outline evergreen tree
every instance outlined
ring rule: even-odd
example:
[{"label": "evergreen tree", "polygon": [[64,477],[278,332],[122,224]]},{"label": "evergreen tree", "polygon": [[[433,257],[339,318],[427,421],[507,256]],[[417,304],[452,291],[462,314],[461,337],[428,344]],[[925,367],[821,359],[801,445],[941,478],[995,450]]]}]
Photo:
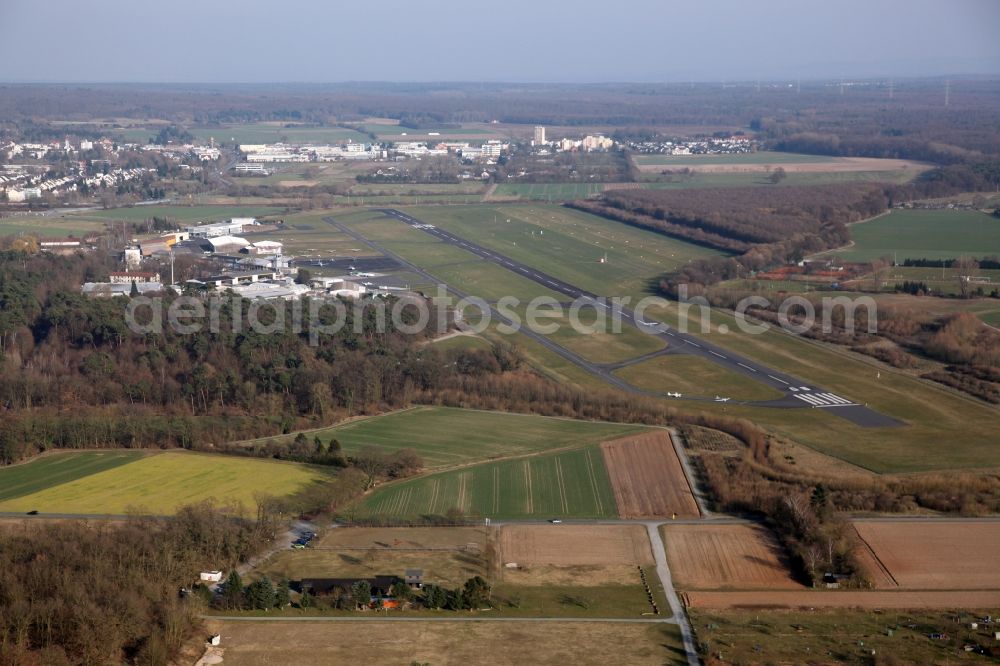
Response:
[{"label": "evergreen tree", "polygon": [[230,609],[239,609],[243,607],[244,603],[244,588],[240,574],[234,569],[229,575],[224,586],[223,601],[225,608]]},{"label": "evergreen tree", "polygon": [[284,608],[290,605],[291,601],[290,588],[290,584],[288,578],[283,578],[278,585],[275,592],[275,606],[278,608]]},{"label": "evergreen tree", "polygon": [[369,581],[361,580],[355,582],[351,588],[351,596],[353,601],[357,607],[367,607],[371,600],[371,587]]},{"label": "evergreen tree", "polygon": [[255,581],[248,586],[246,592],[246,602],[249,607],[256,610],[265,610],[274,607],[276,602],[276,594],[273,584],[267,576],[263,576],[259,580]]},{"label": "evergreen tree", "polygon": [[491,592],[490,586],[488,582],[480,576],[477,575],[467,580],[463,587],[462,594],[466,606],[473,609],[481,607],[489,603]]}]

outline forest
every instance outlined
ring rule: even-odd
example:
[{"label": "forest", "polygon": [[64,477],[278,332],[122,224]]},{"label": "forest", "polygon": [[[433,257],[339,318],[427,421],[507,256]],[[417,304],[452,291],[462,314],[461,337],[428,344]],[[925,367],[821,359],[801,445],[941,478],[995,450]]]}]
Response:
[{"label": "forest", "polygon": [[270,540],[277,524],[275,515],[264,511],[254,520],[237,519],[210,503],[185,507],[172,520],[132,517],[119,524],[71,522],[9,526],[0,531],[0,648],[0,663],[47,665],[130,663],[157,665],[170,664],[201,627],[200,615],[206,608],[198,597],[184,593],[203,570],[232,568],[263,548]]}]

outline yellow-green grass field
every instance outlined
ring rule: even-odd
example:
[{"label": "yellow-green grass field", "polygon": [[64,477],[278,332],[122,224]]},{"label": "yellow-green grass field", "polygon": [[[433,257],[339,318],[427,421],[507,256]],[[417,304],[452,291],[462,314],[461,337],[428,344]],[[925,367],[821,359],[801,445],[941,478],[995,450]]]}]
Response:
[{"label": "yellow-green grass field", "polygon": [[27,462],[6,467],[0,468],[0,501],[4,501],[38,492],[47,488],[65,483],[136,461],[144,455],[142,451],[108,450],[109,451],[60,452],[42,456]]},{"label": "yellow-green grass field", "polygon": [[[310,442],[315,436],[324,441],[336,438],[348,454],[354,453],[369,444],[388,451],[410,448],[420,455],[426,467],[433,468],[518,455],[558,448],[594,444],[642,431],[643,426],[575,420],[524,414],[423,406],[354,421],[329,428],[307,432]],[[296,436],[292,434],[272,439],[288,442]]]},{"label": "yellow-green grass field", "polygon": [[749,377],[733,372],[705,358],[689,355],[664,355],[618,369],[613,373],[638,388],[664,392],[680,392],[686,396],[711,397],[717,395],[729,397],[737,401],[761,401],[782,398],[782,393]]},{"label": "yellow-green grass field", "polygon": [[[314,482],[326,478],[326,473],[321,470],[297,464],[247,458],[177,452],[143,454],[135,460],[115,467],[49,486],[35,492],[0,502],[0,511],[37,511],[45,513],[100,514],[124,514],[133,510],[156,515],[172,514],[180,506],[210,499],[226,504],[241,504],[252,511],[258,495],[286,496],[301,490]],[[48,463],[51,458],[43,458],[28,465]]]},{"label": "yellow-green grass field", "polygon": [[428,515],[443,515],[456,508],[467,514],[497,518],[517,518],[536,519],[556,516],[580,518],[614,518],[618,516],[614,497],[599,445],[594,444],[569,450],[481,464],[388,484],[375,490],[358,503],[345,510],[347,515],[392,518],[407,518]]}]

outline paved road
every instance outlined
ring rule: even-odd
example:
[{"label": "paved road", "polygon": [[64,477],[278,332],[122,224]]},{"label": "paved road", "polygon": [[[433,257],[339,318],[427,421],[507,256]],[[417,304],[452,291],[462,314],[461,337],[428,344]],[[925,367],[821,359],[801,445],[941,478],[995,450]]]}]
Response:
[{"label": "paved road", "polygon": [[654,557],[657,572],[673,615],[680,630],[689,666],[698,666],[700,663],[693,637],[693,633],[684,608],[673,586],[670,572],[665,553],[665,546],[662,541],[657,524],[647,523],[646,527]]},{"label": "paved road", "polygon": [[[629,308],[617,306],[608,299],[582,289],[526,264],[521,263],[490,249],[476,244],[398,210],[378,209],[384,215],[392,217],[433,236],[445,243],[462,249],[534,282],[552,291],[589,302],[596,308],[602,308],[625,324],[661,339],[668,345],[663,354],[688,354],[704,358],[780,391],[785,395],[781,398],[769,401],[735,403],[776,408],[816,408],[825,409],[861,427],[890,427],[903,425],[898,421],[801,379],[766,366],[702,339],[659,323],[646,321]],[[611,373],[618,365],[609,366],[593,363],[557,345],[545,344],[550,349],[615,386],[628,391],[659,395],[664,394],[639,390]],[[530,335],[536,340],[551,342],[545,335]],[[711,401],[715,398],[699,397],[691,400]],[[523,326],[519,332],[530,334]],[[421,271],[427,277],[433,277]]]}]

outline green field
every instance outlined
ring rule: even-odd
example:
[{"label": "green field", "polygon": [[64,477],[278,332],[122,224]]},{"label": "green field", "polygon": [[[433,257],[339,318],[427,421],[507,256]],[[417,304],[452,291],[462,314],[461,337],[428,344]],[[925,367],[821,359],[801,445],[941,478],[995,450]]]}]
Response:
[{"label": "green field", "polygon": [[66,483],[134,462],[146,454],[141,451],[102,451],[96,452],[61,453],[40,457],[28,462],[0,469],[0,502],[35,493],[51,487]]},{"label": "green field", "polygon": [[867,222],[851,225],[850,230],[853,247],[835,251],[836,255],[848,261],[870,261],[884,256],[893,257],[900,263],[906,258],[952,259],[961,256],[981,257],[1000,253],[1000,219],[976,211],[946,210],[893,210],[889,214]]},{"label": "green field", "polygon": [[661,356],[616,370],[614,374],[639,388],[663,392],[679,392],[686,396],[712,397],[717,396],[730,397],[736,401],[761,401],[782,398],[782,393],[747,376],[730,371],[711,361],[697,356],[684,355]]},{"label": "green field", "polygon": [[88,210],[75,215],[90,220],[144,220],[156,217],[166,218],[182,223],[209,222],[227,220],[234,217],[257,217],[281,215],[287,211],[286,207],[211,205],[151,205],[101,210]]},{"label": "green field", "polygon": [[456,507],[467,514],[502,518],[543,518],[553,516],[585,518],[617,518],[615,500],[599,446],[591,445],[573,450],[478,465],[457,470],[420,477],[376,489],[351,511],[357,515],[400,518],[443,514]]},{"label": "green field", "polygon": [[0,237],[7,236],[33,235],[39,237],[63,237],[70,236],[81,237],[90,233],[102,233],[105,229],[104,221],[83,219],[71,216],[59,217],[25,216],[23,217],[14,217],[0,218]]},{"label": "green field", "polygon": [[[317,435],[324,441],[335,437],[350,455],[367,445],[373,445],[389,451],[410,447],[419,454],[427,467],[439,467],[529,453],[570,446],[580,446],[617,438],[642,430],[642,426],[573,420],[531,415],[438,407],[418,407],[406,410],[350,422],[345,424],[307,433],[310,440]],[[294,434],[276,440],[292,440]]]},{"label": "green field", "polygon": [[[124,514],[134,509],[147,513],[160,515],[173,513],[179,506],[211,499],[228,504],[241,504],[252,511],[258,494],[280,496],[289,495],[326,476],[324,472],[301,465],[266,460],[176,452],[145,454],[140,453],[134,458],[82,476],[70,474],[63,476],[51,473],[54,456],[29,463],[24,468],[39,469],[34,465],[42,465],[42,472],[35,475],[37,491],[0,502],[0,511],[39,511],[45,513]],[[72,454],[71,464],[86,454]],[[83,458],[84,464],[93,467],[92,458]],[[30,476],[26,485],[32,488]]]},{"label": "green field", "polygon": [[[407,207],[405,211],[417,218],[442,228],[599,295],[640,297],[653,293],[651,282],[658,276],[694,259],[718,256],[719,252],[557,205],[478,205],[447,207]],[[543,287],[534,284],[535,293],[543,293]]]},{"label": "green field", "polygon": [[494,194],[498,197],[517,197],[523,199],[546,200],[555,201],[585,198],[599,194],[604,190],[604,183],[570,183],[515,183],[509,184],[505,183],[498,186]]}]

